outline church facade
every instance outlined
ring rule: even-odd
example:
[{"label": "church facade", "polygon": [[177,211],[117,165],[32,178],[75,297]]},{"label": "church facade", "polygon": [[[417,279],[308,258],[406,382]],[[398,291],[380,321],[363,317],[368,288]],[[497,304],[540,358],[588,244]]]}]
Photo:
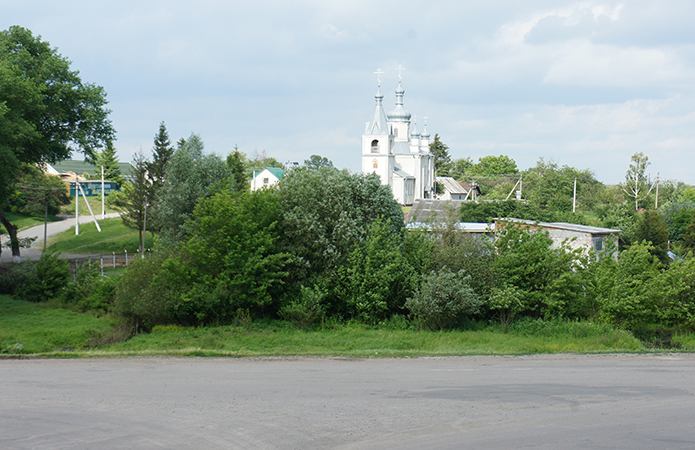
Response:
[{"label": "church facade", "polygon": [[375,97],[376,103],[372,119],[367,123],[362,139],[362,174],[375,173],[380,177],[382,184],[391,186],[394,198],[403,205],[412,205],[416,199],[424,199],[433,198],[434,190],[434,155],[429,151],[430,135],[425,122],[423,133],[418,133],[415,121],[411,121],[411,114],[403,107],[403,97],[405,92],[400,81],[396,90],[396,107],[387,114],[383,106],[383,96],[380,89],[380,83]]}]

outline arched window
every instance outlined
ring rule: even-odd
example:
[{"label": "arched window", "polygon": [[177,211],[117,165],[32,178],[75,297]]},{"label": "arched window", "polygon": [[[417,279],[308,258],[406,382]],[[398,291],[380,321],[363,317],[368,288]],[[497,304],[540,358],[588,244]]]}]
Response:
[{"label": "arched window", "polygon": [[371,146],[371,153],[378,153],[378,139],[377,141],[376,139],[372,141]]}]

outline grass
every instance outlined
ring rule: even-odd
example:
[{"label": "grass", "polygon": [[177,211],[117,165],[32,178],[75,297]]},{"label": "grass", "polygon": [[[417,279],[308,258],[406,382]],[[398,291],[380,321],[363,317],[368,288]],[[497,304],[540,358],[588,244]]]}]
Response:
[{"label": "grass", "polygon": [[44,304],[35,304],[14,299],[5,295],[0,295],[0,354],[36,354],[65,353],[77,349],[89,348],[97,338],[111,332],[118,323],[112,318],[97,318],[87,314],[78,313],[63,309],[53,308]]},{"label": "grass", "polygon": [[[42,304],[36,304],[12,299],[8,296],[0,296],[0,354],[13,354],[64,357],[163,355],[176,356],[291,356],[396,357],[467,355],[513,355],[539,353],[587,353],[632,352],[644,350],[639,341],[629,333],[590,323],[556,322],[538,322],[510,328],[508,334],[493,326],[478,330],[464,331],[418,331],[411,329],[376,329],[357,324],[335,324],[322,329],[307,331],[294,329],[284,322],[254,323],[247,327],[239,326],[201,327],[158,326],[150,333],[140,334],[127,341],[119,342],[124,336],[117,320],[108,316],[100,318]],[[690,345],[695,347],[695,340],[691,339]]]},{"label": "grass", "polygon": [[[18,230],[23,230],[35,226],[39,225],[43,225],[45,221],[45,215],[36,216],[24,215],[26,214],[10,213],[9,212],[5,214],[10,222],[18,227]],[[53,215],[48,215],[48,221],[53,222],[61,220],[61,219]],[[4,227],[0,227],[0,235],[7,233]]]},{"label": "grass", "polygon": [[[64,253],[79,254],[111,254],[112,252],[121,253],[126,249],[133,254],[139,246],[139,236],[138,232],[124,226],[120,218],[113,218],[100,221],[102,232],[98,232],[94,224],[83,224],[80,228],[80,234],[76,237],[74,227],[50,238],[48,249]],[[154,243],[153,235],[147,232],[146,248],[151,248]]]},{"label": "grass", "polygon": [[[95,196],[93,197],[87,197],[92,210],[97,217],[100,217],[102,211],[101,196]],[[71,203],[61,208],[62,213],[74,215],[75,213],[75,198],[71,196]],[[89,215],[89,210],[83,196],[80,196],[80,203],[79,205],[80,215]],[[118,210],[114,209],[108,205],[108,202],[105,202],[105,212],[108,213],[121,212]]]}]

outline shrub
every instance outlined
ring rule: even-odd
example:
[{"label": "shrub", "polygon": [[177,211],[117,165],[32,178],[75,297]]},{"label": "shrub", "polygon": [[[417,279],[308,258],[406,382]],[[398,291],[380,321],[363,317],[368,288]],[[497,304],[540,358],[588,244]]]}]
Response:
[{"label": "shrub", "polygon": [[317,286],[311,288],[302,286],[300,296],[280,310],[280,316],[289,321],[296,327],[300,329],[305,329],[324,317],[324,312],[322,302],[326,296],[326,292]]},{"label": "shrub", "polygon": [[465,275],[464,270],[456,273],[445,270],[438,272],[433,271],[423,277],[423,282],[412,298],[407,299],[406,306],[421,326],[426,326],[432,329],[442,329],[453,326],[458,319],[465,315],[476,314],[482,304],[470,285],[470,276]]},{"label": "shrub", "polygon": [[67,285],[70,277],[70,269],[67,261],[59,258],[57,253],[46,252],[42,255],[40,260],[36,262],[28,261],[15,266],[9,271],[3,274],[0,283],[0,288],[4,292],[14,295],[14,297],[33,302],[45,301],[56,297],[62,288]]}]

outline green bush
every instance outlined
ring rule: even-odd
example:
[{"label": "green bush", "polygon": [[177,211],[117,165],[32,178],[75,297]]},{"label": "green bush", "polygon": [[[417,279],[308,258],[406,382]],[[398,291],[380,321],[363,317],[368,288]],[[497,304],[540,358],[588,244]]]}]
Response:
[{"label": "green bush", "polygon": [[470,276],[466,275],[463,270],[456,273],[444,270],[438,272],[432,271],[429,275],[425,275],[421,285],[412,298],[408,299],[405,306],[409,309],[412,315],[421,325],[433,329],[443,329],[453,326],[463,315],[472,315],[478,313],[481,305],[481,301],[470,286]]},{"label": "green bush", "polygon": [[305,329],[320,320],[324,318],[324,312],[322,302],[326,296],[326,292],[316,285],[312,288],[302,286],[300,296],[296,299],[283,307],[280,311],[280,316],[289,321],[296,327],[300,329]]},{"label": "green bush", "polygon": [[61,259],[57,253],[46,252],[41,257],[39,261],[35,262],[28,261],[16,266],[4,275],[4,288],[16,298],[34,302],[45,301],[56,297],[69,281],[70,271],[67,260]]}]

